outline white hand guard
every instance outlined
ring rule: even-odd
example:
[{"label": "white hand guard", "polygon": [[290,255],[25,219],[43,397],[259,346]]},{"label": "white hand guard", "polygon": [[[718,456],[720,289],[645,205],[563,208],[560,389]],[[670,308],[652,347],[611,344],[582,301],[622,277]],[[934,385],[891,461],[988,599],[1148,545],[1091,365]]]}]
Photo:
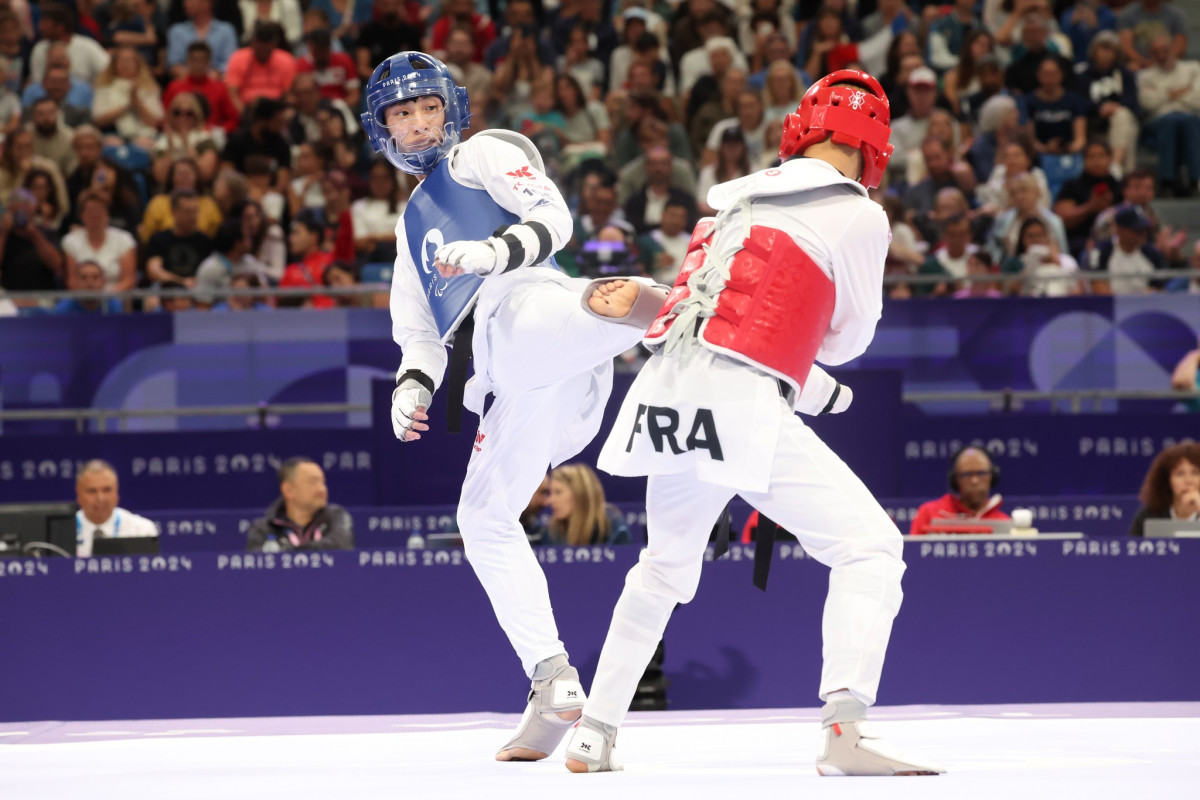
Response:
[{"label": "white hand guard", "polygon": [[435,251],[434,260],[476,275],[484,276],[503,270],[509,261],[509,251],[507,245],[496,236],[483,241],[460,241],[444,244]]},{"label": "white hand guard", "polygon": [[827,403],[828,410],[822,413],[835,414],[843,412],[851,405],[853,398],[853,392],[848,385],[838,383],[835,395]]},{"label": "white hand guard", "polygon": [[432,401],[432,394],[428,388],[416,379],[406,377],[394,390],[392,398],[391,417],[394,433],[397,439],[404,441],[407,433],[412,429],[414,412],[419,408],[428,409]]}]

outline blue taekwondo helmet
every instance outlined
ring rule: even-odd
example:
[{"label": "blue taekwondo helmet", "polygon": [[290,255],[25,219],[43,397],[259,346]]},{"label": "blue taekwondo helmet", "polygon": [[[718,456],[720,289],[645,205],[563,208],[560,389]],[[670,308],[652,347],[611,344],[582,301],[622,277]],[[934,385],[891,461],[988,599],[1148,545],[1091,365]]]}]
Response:
[{"label": "blue taekwondo helmet", "polygon": [[[368,82],[366,92],[367,112],[361,115],[364,129],[375,152],[383,153],[389,162],[406,173],[417,175],[428,174],[461,139],[461,132],[470,125],[470,110],[466,89],[456,85],[447,66],[434,57],[415,51],[399,52],[385,60],[375,69]],[[385,110],[396,103],[426,96],[438,96],[444,103],[445,121],[440,140],[420,150],[406,151],[387,128],[384,119]]]}]

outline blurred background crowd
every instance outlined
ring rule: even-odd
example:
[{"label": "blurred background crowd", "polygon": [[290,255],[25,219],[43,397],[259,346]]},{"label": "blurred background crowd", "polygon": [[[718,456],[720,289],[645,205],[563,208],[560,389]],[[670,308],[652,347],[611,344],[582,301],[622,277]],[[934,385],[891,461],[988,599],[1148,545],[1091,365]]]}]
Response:
[{"label": "blurred background crowd", "polygon": [[[0,314],[214,310],[383,305],[395,255],[394,225],[415,183],[372,154],[359,125],[365,82],[375,65],[395,51],[420,49],[442,58],[468,90],[474,119],[467,135],[492,126],[514,129],[534,139],[575,214],[575,236],[557,260],[572,275],[643,272],[670,284],[678,270],[696,219],[708,213],[708,187],[775,164],[781,125],[814,77],[848,66],[878,75],[891,100],[894,153],[884,185],[873,193],[894,226],[886,290],[889,298],[1200,292],[1200,281],[1182,271],[1200,266],[1193,201],[1200,179],[1200,64],[1190,58],[1187,5],[1157,0],[956,0],[948,4],[898,0],[103,0],[70,3],[0,0]],[[114,294],[59,298],[44,292],[67,289]],[[275,286],[308,290],[285,296],[253,292]]]}]

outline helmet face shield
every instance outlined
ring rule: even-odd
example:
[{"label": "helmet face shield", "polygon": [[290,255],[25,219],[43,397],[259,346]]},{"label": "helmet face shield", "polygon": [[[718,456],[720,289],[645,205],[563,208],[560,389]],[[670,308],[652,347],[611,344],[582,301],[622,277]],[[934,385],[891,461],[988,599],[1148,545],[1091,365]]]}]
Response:
[{"label": "helmet face shield", "polygon": [[381,113],[381,122],[391,137],[391,145],[397,153],[405,155],[419,153],[432,147],[439,147],[446,139],[446,122],[445,105],[441,97],[433,95],[396,102],[384,108]]}]

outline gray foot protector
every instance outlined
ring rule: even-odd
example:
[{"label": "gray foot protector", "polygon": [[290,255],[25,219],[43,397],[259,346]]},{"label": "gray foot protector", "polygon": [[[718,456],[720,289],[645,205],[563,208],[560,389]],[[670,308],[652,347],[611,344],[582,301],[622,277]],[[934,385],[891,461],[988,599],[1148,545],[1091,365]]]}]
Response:
[{"label": "gray foot protector", "polygon": [[905,776],[936,775],[946,772],[943,768],[921,763],[889,745],[870,730],[870,724],[865,721],[866,706],[857,702],[827,703],[823,710],[823,745],[816,762],[817,771],[824,776]]},{"label": "gray foot protector", "polygon": [[663,285],[646,283],[642,281],[633,281],[639,285],[640,291],[629,312],[624,317],[609,317],[595,313],[588,305],[588,301],[595,289],[599,286],[614,280],[632,280],[615,276],[613,278],[597,279],[590,282],[581,296],[581,307],[593,316],[613,322],[632,326],[643,330],[649,327],[657,317],[665,301],[669,288]]},{"label": "gray foot protector", "polygon": [[[576,720],[563,720],[557,713],[582,709],[586,699],[576,669],[569,665],[565,656],[558,656],[539,663],[536,669],[526,709],[516,732],[512,739],[500,749],[499,753],[516,748],[528,749],[542,754],[537,760],[544,758],[554,751]],[[508,760],[519,761],[530,760],[514,758]]]},{"label": "gray foot protector", "polygon": [[576,727],[566,749],[566,756],[569,761],[580,762],[586,770],[577,765],[568,763],[568,769],[573,772],[608,772],[623,771],[623,766],[615,754],[616,727],[604,724],[584,715]]}]

